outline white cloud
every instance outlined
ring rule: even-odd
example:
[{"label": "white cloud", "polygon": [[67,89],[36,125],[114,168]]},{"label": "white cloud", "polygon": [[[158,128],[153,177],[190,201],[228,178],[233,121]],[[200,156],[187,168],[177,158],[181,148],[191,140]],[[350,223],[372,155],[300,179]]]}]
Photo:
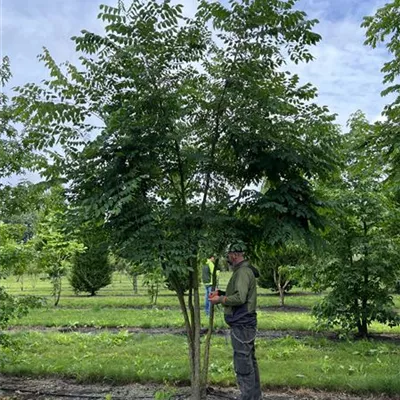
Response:
[{"label": "white cloud", "polygon": [[[388,59],[388,55],[385,49],[372,49],[364,45],[365,37],[365,32],[360,26],[364,15],[372,15],[378,7],[383,5],[383,0],[375,2],[367,1],[361,2],[350,0],[345,2],[341,0],[336,1],[302,0],[299,5],[307,6],[306,10],[310,17],[321,20],[315,29],[322,37],[322,41],[315,47],[310,50],[317,60],[310,63],[291,67],[291,70],[299,74],[302,82],[310,82],[318,88],[319,94],[318,103],[328,106],[331,111],[338,114],[338,122],[344,127],[349,115],[359,109],[365,112],[370,120],[376,119],[387,102],[388,98],[382,98],[380,94],[383,89],[381,68]],[[340,9],[340,16],[334,13]]]}]

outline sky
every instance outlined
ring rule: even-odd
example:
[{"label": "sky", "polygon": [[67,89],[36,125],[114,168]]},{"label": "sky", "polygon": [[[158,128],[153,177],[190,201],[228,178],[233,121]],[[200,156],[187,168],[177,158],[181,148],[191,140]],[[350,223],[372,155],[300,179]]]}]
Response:
[{"label": "sky", "polygon": [[[314,30],[322,36],[322,41],[310,50],[316,59],[311,63],[288,67],[294,72],[298,73],[302,83],[310,82],[318,88],[319,95],[317,101],[321,105],[327,105],[331,112],[338,114],[337,122],[345,127],[349,115],[359,109],[365,112],[369,120],[373,122],[380,118],[381,112],[388,99],[382,98],[380,93],[383,89],[381,68],[389,56],[384,47],[377,50],[364,46],[365,32],[360,26],[364,15],[372,15],[386,0],[299,0],[296,7],[306,12],[310,18],[317,18],[320,22]],[[57,62],[69,61],[76,62],[78,57],[70,38],[84,29],[94,32],[102,32],[102,22],[97,19],[100,4],[116,5],[117,0],[0,0],[0,55],[6,55],[10,57],[13,75],[9,88],[29,82],[38,82],[47,77],[45,66],[37,60],[37,55],[41,53],[43,46],[47,47]],[[194,12],[197,0],[171,0],[184,4],[186,13],[190,15]]]},{"label": "sky", "polygon": [[[338,114],[338,122],[344,127],[350,114],[360,109],[366,113],[369,120],[373,122],[379,118],[383,107],[389,101],[379,95],[383,88],[381,68],[389,56],[384,48],[377,50],[364,46],[365,32],[360,26],[363,16],[373,14],[386,0],[299,0],[296,7],[303,10],[312,18],[317,18],[320,22],[315,29],[322,37],[322,41],[311,50],[316,59],[312,63],[289,67],[300,76],[302,83],[310,82],[318,88],[319,94],[317,102],[322,105],[327,105],[331,111]],[[0,0],[2,18],[1,35],[1,51],[3,55],[8,55],[11,60],[13,76],[10,87],[30,82],[39,82],[47,76],[46,68],[36,59],[43,46],[47,47],[57,62],[70,61],[77,61],[77,57],[71,37],[78,34],[83,29],[95,32],[102,32],[102,22],[97,19],[100,4],[115,5],[117,0]],[[196,7],[196,0],[180,0],[188,14],[193,13]]]}]

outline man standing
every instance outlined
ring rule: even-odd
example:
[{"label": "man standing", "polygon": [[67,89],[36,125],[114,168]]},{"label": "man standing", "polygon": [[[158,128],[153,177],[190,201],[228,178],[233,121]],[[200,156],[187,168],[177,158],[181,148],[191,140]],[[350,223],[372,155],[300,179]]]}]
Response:
[{"label": "man standing", "polygon": [[202,270],[202,280],[205,287],[205,312],[208,317],[210,313],[210,306],[211,304],[209,298],[212,288],[212,283],[215,265],[215,257],[211,256],[206,262]]},{"label": "man standing", "polygon": [[234,366],[238,384],[241,392],[240,400],[260,400],[262,397],[258,366],[255,354],[255,342],[257,322],[256,308],[257,294],[256,279],[260,274],[244,257],[245,245],[241,242],[229,246],[227,255],[228,261],[233,266],[233,273],[228,283],[226,291],[226,295],[220,296],[217,291],[210,293],[210,302],[213,304],[222,304],[224,308],[225,320],[231,329],[231,338],[233,350],[233,354]]}]

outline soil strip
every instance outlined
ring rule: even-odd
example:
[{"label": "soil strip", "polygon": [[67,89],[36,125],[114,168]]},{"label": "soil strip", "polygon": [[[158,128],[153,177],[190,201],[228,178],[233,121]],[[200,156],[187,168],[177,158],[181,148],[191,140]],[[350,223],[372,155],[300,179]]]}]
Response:
[{"label": "soil strip", "polygon": [[[98,383],[82,384],[67,379],[45,378],[41,379],[25,377],[11,377],[0,374],[0,400],[77,400],[100,399],[125,400],[154,399],[158,392],[158,395],[170,393],[173,400],[188,400],[190,396],[190,387],[170,387],[154,384],[136,384],[118,385]],[[263,399],[268,400],[359,400],[363,399],[378,400],[394,399],[378,395],[364,395],[360,397],[342,393],[333,393],[303,389],[295,390],[272,390],[263,392]],[[207,393],[207,400],[234,400],[239,394],[237,390],[232,388],[209,387]]]}]

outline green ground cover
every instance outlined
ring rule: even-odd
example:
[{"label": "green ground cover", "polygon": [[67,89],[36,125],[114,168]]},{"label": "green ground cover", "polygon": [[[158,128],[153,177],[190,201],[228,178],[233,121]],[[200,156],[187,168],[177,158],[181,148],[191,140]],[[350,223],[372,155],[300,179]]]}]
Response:
[{"label": "green ground cover", "polygon": [[[30,332],[14,335],[19,344],[19,352],[11,363],[2,366],[2,373],[27,376],[58,376],[74,378],[80,381],[94,381],[122,383],[133,382],[168,382],[173,384],[188,383],[187,346],[185,337],[166,335],[130,335],[125,332],[114,335],[104,333],[93,335],[74,333],[63,334]],[[262,384],[264,388],[279,387],[300,387],[358,392],[400,393],[400,348],[395,345],[371,341],[339,342],[313,338],[296,339],[286,337],[279,339],[270,340],[259,338],[257,344],[257,354],[260,366]],[[220,337],[215,337],[212,343],[210,373],[210,383],[229,386],[234,384],[231,349],[229,342]]]},{"label": "green ground cover", "polygon": [[[0,366],[1,373],[34,376],[59,376],[75,378],[82,381],[138,382],[187,383],[188,374],[186,337],[182,336],[141,334],[130,335],[123,330],[128,327],[147,328],[184,328],[184,323],[175,295],[163,287],[155,307],[151,307],[147,291],[139,279],[139,295],[134,295],[130,280],[125,276],[115,275],[113,283],[100,291],[98,296],[75,295],[65,279],[63,295],[59,307],[53,307],[49,294],[51,289],[48,281],[36,280],[35,284],[25,277],[25,289],[22,293],[15,277],[11,277],[1,283],[11,292],[17,295],[32,294],[49,297],[47,306],[33,311],[24,318],[12,321],[14,327],[22,328],[23,332],[11,333],[18,343],[18,352],[3,355],[10,360]],[[300,387],[338,391],[400,393],[400,349],[396,344],[379,341],[336,341],[315,337],[296,339],[288,337],[273,340],[259,337],[257,347],[262,382],[265,388],[278,387]],[[260,289],[258,303],[261,308],[258,312],[259,330],[300,331],[312,331],[316,329],[315,322],[308,309],[324,296],[295,289],[286,299],[286,305],[294,308],[290,310],[278,310],[279,298],[268,290]],[[235,384],[229,340],[217,335],[213,338],[210,371],[211,383],[230,386]],[[120,328],[120,334],[97,331],[91,334],[74,333],[36,332],[29,330],[33,326],[56,327],[75,327]],[[373,323],[370,329],[370,333],[391,333],[400,334],[400,327],[391,328],[381,324]],[[216,308],[215,328],[226,328],[221,308]],[[230,273],[222,273],[220,288],[225,287]],[[202,314],[202,327],[208,327],[208,319]],[[394,299],[396,306],[400,307],[400,296],[395,295]],[[271,311],[263,307],[275,307]],[[296,311],[295,307],[305,308]]]}]

